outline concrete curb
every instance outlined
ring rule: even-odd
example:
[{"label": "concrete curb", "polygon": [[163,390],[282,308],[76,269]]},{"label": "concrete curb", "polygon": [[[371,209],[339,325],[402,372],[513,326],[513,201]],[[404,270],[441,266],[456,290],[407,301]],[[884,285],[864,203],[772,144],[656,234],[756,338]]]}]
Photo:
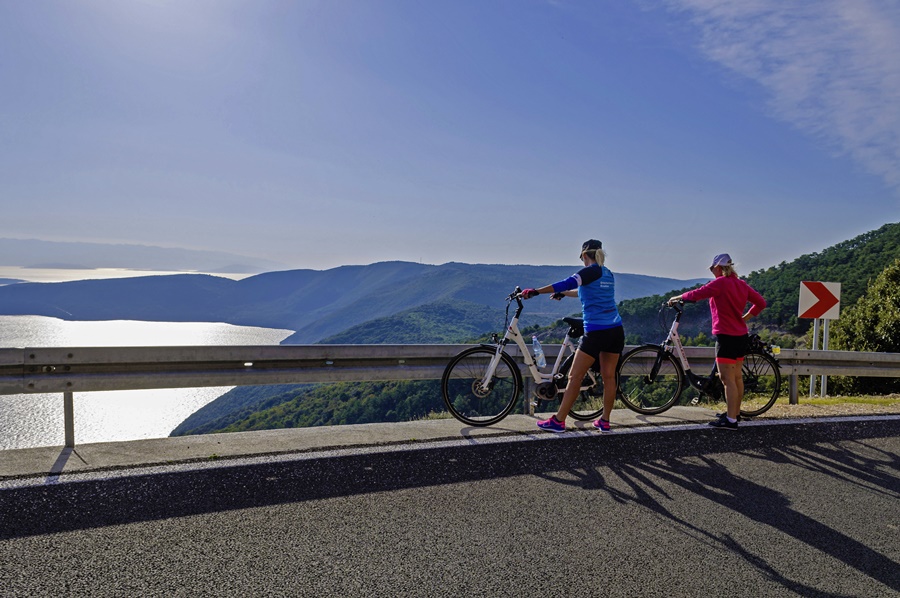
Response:
[{"label": "concrete curb", "polygon": [[[749,431],[760,427],[773,428],[772,441],[790,442],[790,435],[781,432],[815,424],[848,424],[845,428],[837,428],[834,433],[845,438],[864,423],[887,431],[900,424],[900,415],[852,416],[827,418],[758,420],[743,422],[739,431],[709,430],[706,425],[712,415],[709,410],[696,407],[676,407],[659,416],[643,416],[622,409],[613,412],[613,433],[600,434],[589,422],[568,421],[568,433],[556,434],[537,430],[533,416],[511,415],[495,426],[479,428],[465,426],[452,419],[247,432],[79,445],[74,450],[58,446],[0,451],[0,490],[16,487],[53,484],[112,476],[141,475],[179,470],[211,469],[268,462],[323,459],[346,453],[369,454],[430,448],[491,445],[503,442],[626,437],[650,432],[672,432],[696,429],[717,434],[749,436]],[[724,446],[717,441],[707,448],[713,451]]]},{"label": "concrete curb", "polygon": [[565,434],[535,433],[335,449],[185,464],[75,473],[62,476],[22,478],[0,482],[0,539],[27,536],[295,502],[522,475],[548,475],[562,470],[588,473],[598,466],[668,460],[701,455],[714,459],[717,453],[751,451],[763,458],[776,458],[785,447],[871,438],[900,436],[900,416],[749,422],[738,431],[717,430],[704,424],[688,423],[658,427],[636,427],[609,434],[576,430]]}]

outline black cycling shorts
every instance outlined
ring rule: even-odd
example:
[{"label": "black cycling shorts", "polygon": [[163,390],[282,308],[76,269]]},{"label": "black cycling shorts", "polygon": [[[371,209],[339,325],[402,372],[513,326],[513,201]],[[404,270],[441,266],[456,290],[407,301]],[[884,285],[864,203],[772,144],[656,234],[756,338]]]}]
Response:
[{"label": "black cycling shorts", "polygon": [[720,334],[716,338],[716,361],[728,363],[734,363],[742,361],[749,350],[749,334],[737,336]]},{"label": "black cycling shorts", "polygon": [[593,331],[587,333],[581,337],[579,344],[578,349],[597,360],[599,360],[599,353],[604,352],[619,354],[623,352],[625,344],[624,326],[618,326],[613,328]]}]

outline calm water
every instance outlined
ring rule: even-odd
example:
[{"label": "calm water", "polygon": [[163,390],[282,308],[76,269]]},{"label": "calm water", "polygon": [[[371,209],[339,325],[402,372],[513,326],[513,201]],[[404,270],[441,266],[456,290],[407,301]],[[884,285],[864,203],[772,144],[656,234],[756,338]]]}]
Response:
[{"label": "calm water", "polygon": [[[183,345],[276,345],[293,332],[287,330],[240,326],[218,323],[184,323],[132,321],[74,322],[38,316],[0,316],[0,347],[168,346]],[[74,394],[75,444],[166,437],[175,427],[196,410],[227,391],[232,387],[169,389],[80,393]],[[26,395],[0,396],[0,449],[63,445],[64,441],[62,394],[32,394]]]}]

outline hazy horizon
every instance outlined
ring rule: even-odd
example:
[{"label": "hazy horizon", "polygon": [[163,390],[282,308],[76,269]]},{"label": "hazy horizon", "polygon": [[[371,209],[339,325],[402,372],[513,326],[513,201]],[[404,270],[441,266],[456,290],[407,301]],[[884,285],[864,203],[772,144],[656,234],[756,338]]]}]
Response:
[{"label": "hazy horizon", "polygon": [[893,0],[753,0],[608,0],[447,1],[246,2],[239,0],[96,2],[0,2],[0,74],[5,86],[0,98],[0,197],[5,198],[0,237],[144,245],[237,254],[284,264],[290,269],[317,269],[376,262],[575,264],[581,242],[601,238],[614,271],[684,279],[704,274],[712,255],[728,251],[745,273],[766,268],[900,220],[900,3]]}]

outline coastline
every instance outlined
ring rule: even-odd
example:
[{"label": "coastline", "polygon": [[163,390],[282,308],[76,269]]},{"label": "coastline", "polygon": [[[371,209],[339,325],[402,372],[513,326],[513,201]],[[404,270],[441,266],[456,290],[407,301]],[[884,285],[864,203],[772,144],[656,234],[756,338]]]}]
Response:
[{"label": "coastline", "polygon": [[91,269],[69,268],[37,268],[14,266],[0,266],[0,279],[9,279],[11,285],[20,282],[43,283],[70,282],[84,280],[99,280],[125,278],[132,278],[146,276],[159,276],[185,274],[202,274],[235,280],[239,280],[253,276],[259,273],[232,273],[189,271],[146,270],[118,268],[97,268]]}]

